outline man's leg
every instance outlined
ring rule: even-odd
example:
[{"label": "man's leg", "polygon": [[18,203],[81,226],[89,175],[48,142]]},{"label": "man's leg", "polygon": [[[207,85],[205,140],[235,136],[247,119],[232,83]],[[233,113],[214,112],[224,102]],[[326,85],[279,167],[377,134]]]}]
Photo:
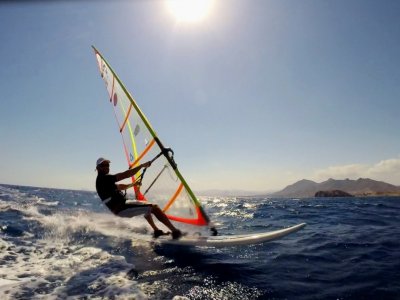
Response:
[{"label": "man's leg", "polygon": [[151,214],[145,214],[144,217],[150,225],[154,231],[159,230],[159,229],[155,224],[151,216]]},{"label": "man's leg", "polygon": [[125,204],[122,210],[117,213],[118,216],[123,217],[129,218],[143,214],[144,214],[144,217],[152,228],[154,232],[154,237],[157,237],[164,234],[164,232],[157,227],[152,218],[151,215],[153,205],[149,204],[137,203],[128,203],[130,204]]},{"label": "man's leg", "polygon": [[178,238],[182,235],[181,231],[174,226],[170,221],[165,214],[157,205],[153,205],[152,208],[151,212],[156,216],[158,220],[171,230],[173,238]]}]

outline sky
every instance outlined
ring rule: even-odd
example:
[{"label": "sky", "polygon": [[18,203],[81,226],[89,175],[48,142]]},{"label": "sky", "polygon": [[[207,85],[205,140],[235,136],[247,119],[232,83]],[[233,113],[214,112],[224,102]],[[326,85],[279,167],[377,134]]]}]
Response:
[{"label": "sky", "polygon": [[173,148],[180,172],[194,190],[220,189],[224,190],[275,191],[304,178],[320,182],[331,178],[338,179],[366,177],[400,186],[400,1],[343,0],[329,1],[305,0],[212,0],[208,13],[198,20],[184,20],[168,7],[165,0],[99,1],[0,1],[0,92],[0,183],[55,188],[94,190],[96,159],[103,155],[112,161],[111,172],[120,172],[127,168],[121,139],[91,45],[95,45],[108,61],[129,90],[165,145]]}]

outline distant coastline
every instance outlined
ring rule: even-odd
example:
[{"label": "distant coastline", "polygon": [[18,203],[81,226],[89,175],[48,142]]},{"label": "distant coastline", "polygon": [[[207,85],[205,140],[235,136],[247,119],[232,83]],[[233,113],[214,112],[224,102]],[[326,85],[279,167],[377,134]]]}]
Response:
[{"label": "distant coastline", "polygon": [[314,197],[354,197],[354,196],[346,192],[339,190],[331,190],[327,191],[319,191],[315,193]]},{"label": "distant coastline", "polygon": [[[380,181],[373,180],[368,178],[360,178],[356,180],[347,179],[343,180],[327,179],[329,180],[319,183],[309,180],[303,179],[292,184],[277,192],[269,191],[264,192],[234,189],[228,190],[219,189],[201,190],[195,190],[195,195],[202,197],[223,197],[278,198],[310,198],[317,197],[316,192],[327,192],[339,190],[349,194],[350,196],[359,197],[400,197],[400,186],[393,185]],[[18,187],[47,189],[70,190],[82,191],[91,193],[95,190],[40,187],[37,187],[28,185],[0,183],[1,186],[10,187]]]},{"label": "distant coastline", "polygon": [[356,180],[345,179],[343,180],[332,179],[319,183],[309,180],[304,179],[286,187],[282,190],[268,195],[271,197],[289,197],[304,198],[315,197],[317,192],[324,191],[341,191],[351,196],[362,197],[374,197],[379,196],[396,197],[400,196],[400,186],[396,186],[388,183],[367,178],[360,178]]}]

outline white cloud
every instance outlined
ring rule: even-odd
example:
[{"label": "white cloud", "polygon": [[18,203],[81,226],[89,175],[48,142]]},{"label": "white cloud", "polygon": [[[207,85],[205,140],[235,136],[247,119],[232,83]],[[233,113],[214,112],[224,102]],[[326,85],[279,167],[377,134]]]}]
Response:
[{"label": "white cloud", "polygon": [[364,164],[353,164],[338,166],[331,166],[325,169],[316,170],[313,175],[313,179],[318,182],[326,180],[329,178],[339,179],[343,179],[347,178],[351,179],[364,178],[370,178],[376,180],[384,181],[396,185],[400,185],[400,158],[391,159],[383,160],[375,164],[370,165]]},{"label": "white cloud", "polygon": [[393,184],[400,185],[400,159],[387,159],[389,160],[384,160],[379,162],[373,166],[368,170],[368,175],[372,178],[377,178],[378,180],[382,180]]}]

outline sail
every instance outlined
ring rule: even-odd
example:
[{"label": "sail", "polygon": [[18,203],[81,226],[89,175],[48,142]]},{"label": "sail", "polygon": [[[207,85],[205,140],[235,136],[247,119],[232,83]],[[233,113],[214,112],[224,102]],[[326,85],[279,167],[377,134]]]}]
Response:
[{"label": "sail", "polygon": [[113,108],[119,131],[122,137],[124,151],[129,168],[133,168],[145,162],[153,160],[152,165],[143,172],[139,172],[132,177],[132,182],[141,181],[141,187],[135,186],[133,191],[137,199],[141,201],[148,201],[157,205],[165,212],[169,219],[189,224],[201,226],[209,225],[209,219],[198,200],[179,171],[173,157],[173,153],[170,149],[166,149],[160,141],[151,125],[131,95],[113,70],[96,48],[92,46],[95,52],[98,65],[101,76],[105,83],[109,97],[108,101]]}]

